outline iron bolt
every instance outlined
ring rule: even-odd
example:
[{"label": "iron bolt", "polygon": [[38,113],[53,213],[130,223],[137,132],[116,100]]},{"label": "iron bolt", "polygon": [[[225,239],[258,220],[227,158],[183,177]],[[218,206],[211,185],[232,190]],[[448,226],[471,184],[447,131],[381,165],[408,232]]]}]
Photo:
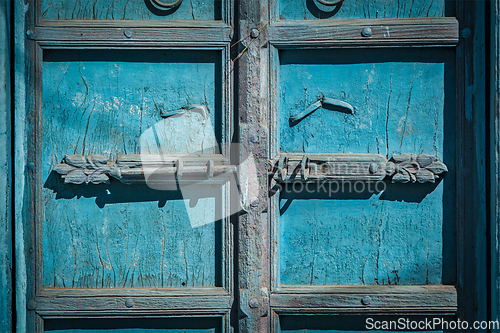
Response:
[{"label": "iron bolt", "polygon": [[361,302],[363,305],[367,305],[371,304],[371,298],[369,296],[365,296],[361,301]]},{"label": "iron bolt", "polygon": [[35,169],[35,164],[32,162],[28,163],[27,166],[28,170],[32,171],[33,170]]},{"label": "iron bolt", "polygon": [[251,30],[250,35],[252,38],[256,38],[259,37],[260,33],[259,30],[254,28],[254,29]]},{"label": "iron bolt", "polygon": [[259,142],[259,136],[256,134],[252,134],[250,137],[250,141],[253,143],[255,143]]},{"label": "iron bolt", "polygon": [[36,34],[34,30],[29,29],[29,30],[26,31],[26,35],[29,37],[27,38],[34,39],[36,38]]},{"label": "iron bolt", "polygon": [[372,33],[372,31],[370,27],[366,27],[362,30],[361,35],[364,37],[371,37]]},{"label": "iron bolt", "polygon": [[134,301],[130,299],[127,299],[125,303],[126,307],[130,308],[134,306]]},{"label": "iron bolt", "polygon": [[33,300],[28,301],[27,305],[27,309],[31,311],[35,310],[37,305],[35,301],[36,300],[31,299]]},{"label": "iron bolt", "polygon": [[249,302],[249,307],[252,308],[257,308],[259,305],[259,303],[257,299],[256,298],[252,298]]}]

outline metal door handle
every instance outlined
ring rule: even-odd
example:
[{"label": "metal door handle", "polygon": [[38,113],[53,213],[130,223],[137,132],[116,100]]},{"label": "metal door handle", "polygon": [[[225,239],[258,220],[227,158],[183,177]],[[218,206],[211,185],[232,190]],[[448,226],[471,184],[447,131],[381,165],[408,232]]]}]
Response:
[{"label": "metal door handle", "polygon": [[330,98],[323,97],[319,100],[307,108],[307,109],[295,116],[291,116],[289,119],[292,124],[296,123],[300,121],[314,112],[321,107],[325,108],[330,108],[335,107],[341,109],[337,110],[344,113],[353,114],[354,110],[353,106],[346,102]]},{"label": "metal door handle", "polygon": [[322,0],[316,0],[320,3],[327,6],[335,6],[342,3],[345,0],[336,0],[332,1]]},{"label": "metal door handle", "polygon": [[179,6],[182,2],[184,0],[177,0],[171,3],[158,0],[151,0],[152,3],[162,9],[170,9]]}]

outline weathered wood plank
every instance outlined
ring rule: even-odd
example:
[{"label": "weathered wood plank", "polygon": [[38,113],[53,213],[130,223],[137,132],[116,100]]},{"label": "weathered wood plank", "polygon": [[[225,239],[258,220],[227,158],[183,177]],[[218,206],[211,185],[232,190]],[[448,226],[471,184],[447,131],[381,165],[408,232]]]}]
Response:
[{"label": "weathered wood plank", "polygon": [[215,333],[223,331],[221,328],[226,320],[225,316],[219,315],[214,316],[204,315],[198,316],[177,314],[176,316],[164,316],[150,317],[146,320],[131,316],[124,316],[117,318],[105,318],[105,316],[94,318],[62,318],[45,320],[43,327],[46,332],[57,333],[73,333],[77,331],[80,333],[95,333],[104,331],[109,332],[132,333],[136,332],[153,333]]},{"label": "weathered wood plank", "polygon": [[90,46],[128,46],[141,45],[145,44],[154,46],[167,45],[192,45],[209,47],[216,46],[223,47],[231,40],[231,28],[223,23],[202,24],[204,23],[186,25],[178,24],[153,25],[153,27],[122,24],[115,24],[91,26],[87,23],[79,24],[75,23],[70,25],[56,26],[53,24],[46,24],[31,29],[33,32],[30,37],[37,40],[42,46],[53,46],[62,47],[66,45],[79,45],[84,44]]},{"label": "weathered wood plank", "polygon": [[490,165],[491,185],[491,206],[490,210],[491,214],[491,280],[491,316],[492,320],[500,320],[500,171],[500,72],[500,0],[491,1],[491,39],[490,43],[491,47],[491,64],[492,74],[490,90],[490,112],[491,150],[490,157],[491,161]]},{"label": "weathered wood plank", "polygon": [[199,0],[183,1],[178,7],[167,10],[157,10],[151,3],[151,1],[104,0],[39,0],[40,11],[42,19],[73,20],[161,20],[212,20],[221,19],[222,14],[221,9],[221,2],[216,0]]},{"label": "weathered wood plank", "polygon": [[13,272],[12,241],[13,228],[12,219],[12,205],[13,183],[12,153],[11,149],[12,145],[12,101],[11,96],[13,89],[11,85],[11,71],[13,60],[11,56],[12,52],[13,44],[11,37],[12,28],[11,28],[13,8],[11,1],[0,2],[0,38],[3,42],[0,45],[0,326],[4,332],[8,333],[12,331],[13,327],[13,320],[12,303],[13,297],[12,270]]},{"label": "weathered wood plank", "polygon": [[409,311],[414,313],[425,312],[441,312],[456,313],[458,305],[456,289],[452,286],[438,286],[428,287],[412,286],[404,287],[398,286],[384,287],[374,286],[357,288],[352,286],[312,288],[287,287],[281,287],[281,291],[271,294],[271,306],[277,313],[298,313],[313,310],[319,313],[334,312],[338,309],[347,308],[351,311],[361,312],[368,311],[382,311],[386,312]]},{"label": "weathered wood plank", "polygon": [[[416,46],[420,45],[431,46],[455,46],[458,42],[458,21],[454,18],[426,18],[424,19],[380,19],[324,20],[316,22],[308,21],[278,21],[269,27],[269,41],[280,48],[291,47],[317,47],[340,46]],[[370,28],[371,33],[370,37],[363,37],[362,32],[365,28]]]},{"label": "weathered wood plank", "polygon": [[235,109],[238,115],[239,142],[245,143],[240,146],[240,163],[250,155],[255,161],[254,168],[240,168],[239,180],[243,184],[251,184],[248,195],[251,201],[250,208],[247,213],[238,215],[238,281],[240,310],[244,315],[239,318],[239,333],[269,333],[269,278],[270,274],[269,265],[271,256],[269,246],[269,230],[270,216],[268,212],[268,176],[267,171],[269,155],[269,117],[268,102],[273,99],[269,87],[268,46],[267,48],[268,32],[266,25],[270,19],[267,9],[270,3],[268,0],[246,0],[237,2],[240,15],[239,28],[237,40],[251,35],[253,29],[261,30],[258,37],[244,42],[248,47],[235,64],[238,68],[237,87],[238,102]]},{"label": "weathered wood plank", "polygon": [[428,0],[408,1],[386,0],[347,0],[338,6],[331,6],[323,5],[317,1],[313,0],[277,0],[279,7],[279,15],[281,19],[290,20],[305,20],[326,19],[330,18],[333,20],[355,18],[361,19],[380,18],[397,18],[420,17],[431,17],[454,16],[454,5],[453,1],[443,0]]},{"label": "weathered wood plank", "polygon": [[185,314],[194,313],[214,313],[224,314],[231,308],[232,302],[232,297],[228,295],[205,295],[185,296],[164,296],[160,297],[148,296],[143,297],[131,296],[100,296],[90,297],[86,296],[70,297],[52,297],[38,296],[35,298],[36,306],[36,312],[43,317],[56,314],[60,316],[75,316],[88,314],[111,315],[119,315],[159,314],[178,313],[183,310]]},{"label": "weathered wood plank", "polygon": [[462,1],[457,7],[457,18],[464,29],[461,35],[462,39],[457,48],[457,106],[455,122],[456,130],[456,148],[458,153],[456,162],[457,174],[457,199],[456,203],[457,217],[457,247],[458,277],[457,284],[463,292],[460,297],[463,303],[468,305],[462,309],[459,316],[470,322],[477,320],[487,320],[488,263],[487,244],[485,240],[487,233],[487,191],[486,164],[485,160],[486,154],[487,123],[486,114],[486,69],[485,24],[486,10],[489,6],[480,1]]},{"label": "weathered wood plank", "polygon": [[42,289],[37,295],[37,297],[54,298],[58,298],[87,297],[123,297],[127,296],[140,297],[162,297],[207,296],[207,297],[212,295],[217,297],[228,296],[228,292],[224,288],[208,287],[201,287],[197,288],[132,288],[100,289],[81,289],[59,288],[50,288]]}]

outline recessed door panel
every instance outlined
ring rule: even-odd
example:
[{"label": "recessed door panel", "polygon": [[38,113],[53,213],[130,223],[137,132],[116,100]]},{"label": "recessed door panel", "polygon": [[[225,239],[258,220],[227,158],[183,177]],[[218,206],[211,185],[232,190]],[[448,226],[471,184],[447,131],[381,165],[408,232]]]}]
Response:
[{"label": "recessed door panel", "polygon": [[[280,316],[279,320],[281,333],[292,333],[296,332],[307,333],[336,333],[359,332],[389,332],[407,331],[430,332],[449,332],[453,330],[449,329],[442,329],[452,325],[456,325],[452,321],[457,319],[451,316],[440,316],[436,317],[428,316],[392,316],[370,315],[360,315],[356,316],[350,315],[345,315],[325,316],[317,315],[315,316]],[[436,325],[430,325],[435,321]]]},{"label": "recessed door panel", "polygon": [[[431,154],[448,165],[454,164],[453,120],[455,109],[454,51],[443,49],[396,50],[374,50],[353,49],[349,50],[280,50],[280,98],[279,103],[280,149],[283,153],[322,154],[340,153],[344,156],[354,153],[382,155],[390,161],[400,154]],[[279,237],[280,285],[397,285],[454,284],[456,271],[454,171],[450,170],[430,183],[410,180],[406,183],[398,183],[396,178],[382,177],[376,182],[339,179],[333,182],[313,181],[308,184],[295,183],[284,186],[280,195],[278,233]],[[345,168],[359,168],[359,164],[344,164]],[[412,164],[419,169],[424,165]],[[342,165],[337,171],[342,174]]]},{"label": "recessed door panel", "polygon": [[141,332],[150,333],[182,333],[186,332],[199,333],[217,333],[222,332],[221,327],[221,318],[195,318],[172,318],[156,319],[152,318],[146,319],[73,319],[51,320],[45,321],[44,331],[54,333],[69,333],[76,332],[83,333],[106,332],[135,333]]},{"label": "recessed door panel", "polygon": [[[115,0],[110,1],[106,0],[41,0],[41,10],[42,18],[46,20],[221,20],[221,0],[188,0],[180,1],[176,0],[166,1],[143,0],[139,1]],[[157,5],[156,3],[162,3],[167,5],[165,6]]]},{"label": "recessed door panel", "polygon": [[339,19],[355,18],[359,19],[372,18],[404,18],[413,17],[418,18],[433,17],[454,16],[454,1],[440,0],[430,0],[408,1],[386,0],[382,1],[352,0],[339,1],[329,0],[279,0],[279,9],[280,19],[292,20],[315,19],[326,19],[330,18]]},{"label": "recessed door panel", "polygon": [[[112,161],[124,155],[215,153],[217,144],[215,128],[220,128],[220,94],[220,55],[216,52],[198,51],[94,51],[45,51],[43,66],[43,151],[43,191],[42,196],[44,212],[42,227],[43,286],[61,288],[186,287],[221,286],[221,222],[216,222],[222,208],[222,188],[216,186],[196,200],[183,197],[183,192],[174,186],[155,190],[146,185],[126,185],[115,179],[108,180],[106,184],[77,185],[65,182],[54,169],[68,155],[77,154],[83,156],[101,155]],[[162,118],[165,113],[193,104],[204,106],[208,113],[204,115],[194,112],[176,117]]]}]

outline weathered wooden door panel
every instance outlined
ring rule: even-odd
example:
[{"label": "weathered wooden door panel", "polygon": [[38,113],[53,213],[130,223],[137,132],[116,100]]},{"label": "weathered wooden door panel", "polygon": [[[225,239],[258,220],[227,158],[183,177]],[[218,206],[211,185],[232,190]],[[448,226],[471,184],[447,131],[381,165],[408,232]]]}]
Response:
[{"label": "weathered wooden door panel", "polygon": [[[364,1],[280,0],[266,2],[270,12],[252,10],[260,1],[241,6],[252,21],[242,23],[241,36],[260,28],[262,37],[249,46],[246,60],[252,64],[244,68],[240,82],[242,136],[252,141],[247,150],[258,156],[267,150],[268,177],[270,192],[265,205],[258,201],[254,211],[241,218],[243,225],[260,235],[263,241],[270,239],[270,282],[256,274],[241,277],[250,319],[245,319],[244,330],[266,330],[261,310],[252,310],[250,294],[270,309],[270,329],[279,332],[334,332],[366,330],[364,319],[375,312],[390,321],[393,315],[463,318],[462,306],[467,307],[462,287],[477,292],[466,267],[480,267],[465,261],[472,253],[464,254],[469,231],[476,230],[465,211],[475,210],[479,217],[481,208],[467,199],[464,167],[474,148],[463,141],[462,132],[479,130],[481,116],[473,121],[466,109],[475,103],[464,84],[465,76],[472,80],[471,61],[462,42],[471,35],[464,25],[470,10],[478,10],[472,2],[452,1]],[[259,263],[261,253],[258,246],[245,245],[243,258],[247,266]],[[255,92],[267,84],[269,91],[269,113],[259,99]],[[253,69],[255,65],[269,68],[269,79]],[[269,142],[258,141],[269,122]],[[430,162],[440,166],[442,173],[428,173]],[[482,39],[479,30],[474,40],[468,39],[467,50],[472,51],[471,44]],[[401,172],[401,167],[409,174],[394,176],[391,162]],[[374,178],[383,188],[369,188],[368,184]],[[267,285],[271,295],[259,294],[259,288]],[[259,272],[265,276],[268,268],[263,263]],[[268,228],[259,226],[263,221],[269,223]],[[251,239],[240,231],[240,238]]]},{"label": "weathered wooden door panel", "polygon": [[[67,154],[94,155],[109,155],[111,160],[126,154],[193,153],[215,153],[215,123],[222,119],[214,110],[220,110],[220,54],[213,51],[102,51],[90,50],[84,51],[58,50],[44,52],[43,72],[42,141],[44,220],[40,231],[43,236],[42,252],[43,287],[74,288],[172,287],[221,286],[221,264],[220,223],[209,223],[193,229],[181,191],[155,191],[146,186],[127,187],[115,182],[95,188],[66,184],[54,170]],[[191,104],[204,104],[209,112],[209,119],[201,121],[199,114],[183,117],[174,124],[156,125],[162,121],[161,112],[178,109]],[[196,206],[203,206],[206,215],[216,222],[216,198],[201,198]],[[163,144],[159,148],[153,144],[141,145],[152,125],[159,130],[154,133]],[[209,124],[207,128],[198,128],[203,121]],[[185,132],[192,131],[191,139]]]},{"label": "weathered wooden door panel", "polygon": [[42,0],[40,9],[41,11],[41,18],[45,20],[222,20],[223,5],[221,0],[214,0],[156,1],[144,0],[138,1],[116,0]]},{"label": "weathered wooden door panel", "polygon": [[69,333],[77,332],[86,333],[109,332],[132,333],[142,332],[149,333],[183,333],[187,332],[194,333],[217,333],[222,332],[221,320],[214,318],[195,318],[195,320],[186,321],[185,319],[171,318],[163,318],[161,319],[150,319],[146,321],[134,319],[121,319],[117,320],[99,319],[80,319],[46,320],[44,327],[44,331],[54,333]]},{"label": "weathered wooden door panel", "polygon": [[[408,1],[386,0],[382,1],[370,0],[333,1],[297,0],[279,0],[279,11],[280,19],[292,20],[323,19],[331,18],[336,19],[340,19],[353,18],[357,19],[378,18],[397,18],[420,17],[432,17],[455,16],[455,2],[447,0],[435,0]],[[338,3],[335,5],[327,5],[330,3]]]},{"label": "weathered wooden door panel", "polygon": [[[432,322],[433,316],[406,316],[402,317],[394,316],[368,315],[357,316],[347,315],[324,316],[318,315],[316,316],[281,316],[279,323],[279,332],[284,333],[293,333],[297,332],[306,333],[336,333],[359,332],[397,332],[403,330],[412,331],[411,325],[421,325],[421,327],[413,326],[413,331],[426,332],[447,332],[452,330],[426,330],[424,326],[426,322]],[[450,316],[443,316],[441,317],[436,317],[436,320],[452,321],[457,319]],[[366,329],[370,326],[370,330]]]},{"label": "weathered wooden door panel", "polygon": [[[390,157],[396,154],[433,154],[450,166],[454,164],[454,120],[456,92],[454,49],[415,49],[374,49],[281,51],[279,68],[280,96],[279,100],[280,148],[282,152],[307,153],[375,153]],[[287,285],[302,284],[313,285],[378,284],[454,284],[455,278],[456,248],[454,206],[454,173],[452,169],[442,181],[435,184],[402,185],[388,182],[368,185],[352,182],[342,182],[301,189],[298,185],[286,187],[280,198],[279,236],[280,283]],[[290,119],[324,97],[332,98],[351,104],[355,110],[352,114],[333,108],[324,107],[299,121],[291,122]],[[413,187],[408,192],[404,186]]]},{"label": "weathered wooden door panel", "polygon": [[[228,149],[223,143],[231,136],[230,87],[228,60],[230,36],[229,2],[213,1],[179,1],[169,8],[152,8],[165,1],[113,2],[87,1],[40,1],[31,1],[27,14],[28,40],[28,64],[27,107],[30,119],[26,134],[30,139],[26,158],[30,163],[28,184],[30,232],[25,244],[27,253],[32,253],[27,262],[29,280],[26,291],[27,331],[70,332],[76,331],[163,332],[221,332],[229,330],[229,314],[232,304],[232,232],[229,220],[229,188],[225,179],[214,179],[223,170],[230,169]],[[150,20],[176,19],[175,30],[172,26]],[[186,184],[199,184],[196,193],[183,191]],[[144,321],[144,316],[156,318]]]}]

